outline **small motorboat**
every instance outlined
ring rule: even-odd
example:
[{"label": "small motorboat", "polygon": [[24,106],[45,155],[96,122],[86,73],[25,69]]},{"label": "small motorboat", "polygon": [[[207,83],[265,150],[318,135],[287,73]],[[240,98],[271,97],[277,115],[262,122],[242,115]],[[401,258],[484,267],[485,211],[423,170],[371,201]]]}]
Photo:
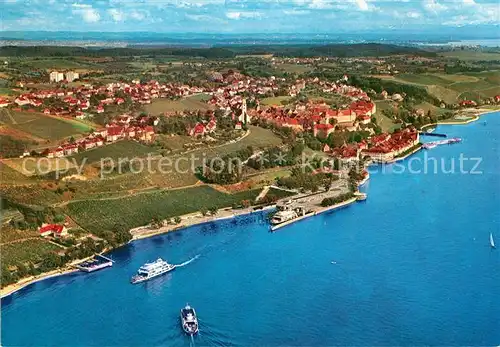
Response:
[{"label": "small motorboat", "polygon": [[182,327],[185,333],[192,335],[198,333],[199,328],[195,310],[188,304],[187,303],[185,307],[184,308],[180,310],[180,315]]},{"label": "small motorboat", "polygon": [[492,249],[495,249],[496,247],[493,237],[493,235],[490,231],[490,245]]}]

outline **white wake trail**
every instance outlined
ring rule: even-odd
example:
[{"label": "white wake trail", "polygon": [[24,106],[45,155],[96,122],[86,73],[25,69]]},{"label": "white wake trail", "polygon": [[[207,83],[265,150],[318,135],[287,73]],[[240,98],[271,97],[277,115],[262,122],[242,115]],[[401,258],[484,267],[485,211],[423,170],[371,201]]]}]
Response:
[{"label": "white wake trail", "polygon": [[189,264],[198,258],[199,258],[200,255],[196,255],[196,256],[187,261],[180,264],[176,265],[176,267],[181,267],[185,266]]}]

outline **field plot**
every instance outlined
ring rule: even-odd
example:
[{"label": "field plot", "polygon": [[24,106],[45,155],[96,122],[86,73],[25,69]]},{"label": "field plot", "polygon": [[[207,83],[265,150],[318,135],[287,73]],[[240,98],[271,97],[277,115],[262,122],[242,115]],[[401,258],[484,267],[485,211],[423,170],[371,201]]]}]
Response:
[{"label": "field plot", "polygon": [[215,155],[222,156],[233,153],[239,150],[244,149],[250,146],[255,150],[275,146],[282,144],[282,140],[270,130],[254,126],[247,127],[250,131],[249,135],[239,141],[232,143],[230,143],[213,148],[200,149],[193,152],[192,153],[201,155],[204,152],[208,157],[212,157]]},{"label": "field plot", "polygon": [[6,164],[2,161],[1,163],[0,161],[0,180],[2,184],[20,184],[33,183],[33,181],[28,177],[24,175],[20,172],[19,171],[14,169]]},{"label": "field plot", "polygon": [[430,110],[433,115],[440,115],[445,113],[446,112],[450,112],[445,109],[440,108],[427,102],[425,102],[416,106],[416,108],[420,108],[424,110],[427,115],[428,110],[429,112]]},{"label": "field plot", "polygon": [[202,101],[203,96],[194,96],[178,100],[160,99],[154,99],[151,104],[145,106],[146,111],[154,115],[158,115],[165,112],[176,112],[189,111],[206,110],[211,109],[210,105]]},{"label": "field plot", "polygon": [[495,71],[481,73],[469,74],[402,74],[394,76],[386,76],[380,75],[374,77],[391,80],[395,82],[411,84],[417,85],[425,87],[430,94],[449,104],[455,103],[465,98],[475,100],[491,97],[500,94],[500,73]]},{"label": "field plot", "polygon": [[257,186],[261,186],[274,184],[277,177],[288,177],[292,174],[290,170],[285,168],[277,168],[268,170],[264,172],[258,172],[247,176],[245,182],[251,182],[253,187]]},{"label": "field plot", "polygon": [[456,91],[446,87],[437,85],[430,85],[432,86],[427,86],[427,89],[430,94],[434,96],[448,104],[452,104],[457,102],[460,93]]},{"label": "field plot", "polygon": [[447,85],[451,83],[453,83],[448,80],[435,75],[429,74],[399,74],[401,75],[397,75],[397,79],[412,83],[423,85]]},{"label": "field plot", "polygon": [[282,102],[286,102],[291,98],[288,96],[280,96],[276,97],[270,97],[262,99],[261,102],[263,105],[270,106],[281,106],[283,105]]},{"label": "field plot", "polygon": [[476,82],[480,79],[479,78],[470,75],[458,74],[456,74],[434,73],[433,75],[445,80],[449,81],[449,83],[464,82]]},{"label": "field plot", "polygon": [[[39,232],[36,230],[32,230],[28,229],[24,230],[18,230],[8,225],[3,225],[2,228],[1,236],[0,240],[0,244],[4,244],[19,240],[23,240],[28,238],[39,237]],[[22,214],[17,210],[2,210],[3,213],[7,213],[10,218],[15,218],[19,216],[22,220]],[[2,220],[4,220],[6,216],[2,216]]]},{"label": "field plot", "polygon": [[448,87],[452,89],[460,92],[473,91],[478,91],[495,87],[499,87],[483,79],[480,80],[475,82],[467,82],[453,83]]},{"label": "field plot", "polygon": [[26,241],[14,242],[0,245],[0,257],[2,264],[9,266],[15,265],[18,263],[25,263],[30,262],[35,264],[43,260],[48,253],[62,250],[64,249],[42,239],[31,239]]},{"label": "field plot", "polygon": [[276,69],[277,68],[283,71],[291,73],[301,74],[309,72],[313,70],[312,66],[303,65],[299,64],[285,64],[287,63],[283,64],[276,65]]},{"label": "field plot", "polygon": [[463,51],[453,51],[441,53],[439,54],[448,58],[453,58],[461,60],[470,61],[493,61],[500,60],[500,52],[477,52],[469,50]]},{"label": "field plot", "polygon": [[500,95],[500,87],[496,86],[498,87],[493,87],[485,89],[479,90],[478,92],[484,97],[493,97],[497,95]]},{"label": "field plot", "polygon": [[3,164],[18,172],[22,175],[27,176],[32,176],[49,173],[49,172],[54,171],[67,170],[71,168],[75,167],[75,163],[67,158],[48,158],[44,157],[40,158],[35,158],[29,157],[27,158],[23,158],[7,159],[3,160]]},{"label": "field plot", "polygon": [[91,164],[97,162],[105,158],[109,158],[116,161],[120,158],[127,158],[132,159],[138,157],[145,157],[149,153],[154,153],[155,149],[151,147],[144,145],[134,141],[123,140],[118,142],[107,145],[94,149],[82,152],[70,157],[70,159],[74,158],[79,165],[85,161],[85,164]]},{"label": "field plot", "polygon": [[234,194],[225,194],[207,186],[202,186],[191,188],[140,194],[129,197],[104,200],[91,200],[68,203],[66,212],[80,225],[90,230],[113,230],[117,225],[129,229],[147,224],[155,217],[163,219],[190,213],[196,212],[203,208],[210,208],[215,206],[219,208],[228,206],[246,199],[255,199],[261,190],[255,190]]},{"label": "field plot", "polygon": [[35,140],[60,140],[75,135],[90,131],[91,126],[76,120],[48,116],[38,113],[7,110],[0,111],[0,122],[12,129],[16,131],[28,134]]},{"label": "field plot", "polygon": [[156,141],[160,143],[163,146],[168,148],[173,151],[180,151],[185,149],[184,145],[186,145],[197,141],[191,137],[187,135],[172,135],[158,134],[156,137]]},{"label": "field plot", "polygon": [[87,69],[92,68],[95,66],[94,64],[82,61],[77,61],[74,57],[73,59],[65,58],[60,58],[40,59],[37,58],[33,59],[24,59],[14,62],[17,66],[17,64],[35,69],[72,69],[78,71],[78,69]]},{"label": "field plot", "polygon": [[376,120],[377,118],[377,123],[382,129],[382,131],[387,132],[391,131],[400,126],[398,125],[393,123],[393,121],[383,114],[383,111],[386,110],[393,109],[393,104],[391,101],[387,100],[383,100],[379,101],[375,101],[377,107],[377,111],[375,115]]}]

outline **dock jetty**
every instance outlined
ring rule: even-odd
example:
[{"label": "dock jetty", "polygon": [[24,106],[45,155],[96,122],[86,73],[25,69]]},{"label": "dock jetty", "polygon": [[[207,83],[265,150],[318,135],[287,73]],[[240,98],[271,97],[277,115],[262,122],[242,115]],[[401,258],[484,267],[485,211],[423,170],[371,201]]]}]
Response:
[{"label": "dock jetty", "polygon": [[112,266],[114,261],[111,259],[102,255],[96,255],[95,257],[89,260],[84,262],[77,265],[75,266],[80,270],[86,272],[91,272],[106,268],[106,267],[110,267]]},{"label": "dock jetty", "polygon": [[446,138],[448,136],[445,134],[440,133],[426,132],[422,132],[421,130],[420,135],[426,136],[430,136]]}]

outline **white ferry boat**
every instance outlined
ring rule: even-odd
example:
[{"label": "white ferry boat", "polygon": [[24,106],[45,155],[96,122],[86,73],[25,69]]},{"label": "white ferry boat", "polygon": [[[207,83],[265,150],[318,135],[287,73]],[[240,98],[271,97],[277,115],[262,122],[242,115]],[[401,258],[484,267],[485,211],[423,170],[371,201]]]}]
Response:
[{"label": "white ferry boat", "polygon": [[296,212],[292,210],[283,210],[285,211],[280,211],[275,214],[274,215],[271,220],[271,224],[276,225],[286,222],[293,219],[297,218],[298,216]]},{"label": "white ferry boat", "polygon": [[196,334],[199,330],[197,317],[194,308],[193,308],[187,304],[184,308],[180,310],[180,316],[182,327],[185,333],[192,335]]},{"label": "white ferry boat", "polygon": [[290,201],[288,201],[283,204],[277,205],[277,211],[272,217],[270,221],[272,225],[271,230],[278,225],[294,220],[307,214],[307,212],[304,206],[298,205]]},{"label": "white ferry boat", "polygon": [[132,277],[131,282],[133,284],[143,282],[161,275],[171,271],[175,269],[177,265],[170,264],[159,257],[155,262],[147,263],[140,267],[136,275]]}]

